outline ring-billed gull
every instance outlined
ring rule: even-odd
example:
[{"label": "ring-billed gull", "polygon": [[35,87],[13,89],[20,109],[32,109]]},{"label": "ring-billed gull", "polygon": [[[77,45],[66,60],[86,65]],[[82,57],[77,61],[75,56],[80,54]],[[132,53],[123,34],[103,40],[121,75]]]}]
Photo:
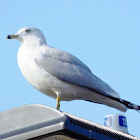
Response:
[{"label": "ring-billed gull", "polygon": [[111,88],[111,87],[96,76],[95,76],[87,66],[77,58],[69,53],[49,46],[47,45],[46,40],[43,34],[40,30],[36,28],[25,27],[21,29],[15,34],[7,36],[7,39],[16,39],[20,41],[21,45],[18,52],[17,58],[19,67],[23,75],[29,83],[41,92],[51,97],[56,99],[56,109],[60,109],[60,101],[69,101],[77,99],[78,100],[84,100],[102,104],[112,107],[124,112],[129,108],[139,109],[139,106],[135,105],[131,103],[121,99],[118,93]]}]

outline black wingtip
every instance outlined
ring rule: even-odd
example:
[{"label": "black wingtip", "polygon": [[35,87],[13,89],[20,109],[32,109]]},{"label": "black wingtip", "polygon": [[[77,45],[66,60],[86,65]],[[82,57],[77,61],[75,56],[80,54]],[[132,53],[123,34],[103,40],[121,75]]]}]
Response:
[{"label": "black wingtip", "polygon": [[[123,105],[125,105],[128,109],[133,109],[140,113],[140,106],[130,102],[122,99],[120,97],[119,102],[118,99],[117,99],[118,102],[122,103]],[[115,100],[116,100],[116,99]]]}]

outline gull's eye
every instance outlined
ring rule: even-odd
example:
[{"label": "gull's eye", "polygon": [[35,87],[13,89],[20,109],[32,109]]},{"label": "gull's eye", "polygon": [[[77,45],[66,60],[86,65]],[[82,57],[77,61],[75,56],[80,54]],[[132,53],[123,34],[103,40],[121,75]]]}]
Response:
[{"label": "gull's eye", "polygon": [[28,33],[32,30],[28,29],[27,28],[26,33]]}]

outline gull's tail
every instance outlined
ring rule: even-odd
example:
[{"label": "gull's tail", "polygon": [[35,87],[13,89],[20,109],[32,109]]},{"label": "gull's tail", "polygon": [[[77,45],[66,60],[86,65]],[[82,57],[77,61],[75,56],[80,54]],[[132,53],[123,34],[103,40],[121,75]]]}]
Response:
[{"label": "gull's tail", "polygon": [[140,114],[140,106],[125,100],[120,98],[116,98],[111,96],[107,97],[122,104],[128,108],[129,109],[133,109],[139,112]]},{"label": "gull's tail", "polygon": [[[123,99],[114,97],[109,95],[104,95],[98,92],[98,94],[99,94],[105,97],[105,99],[104,97],[105,101],[103,101],[103,105],[104,104],[108,106],[112,107],[124,112],[128,109],[133,109],[140,113],[140,106],[130,102]],[[95,101],[89,100],[85,100],[88,101],[93,102]],[[108,99],[112,99],[108,101],[106,99],[108,98]],[[97,101],[96,103],[98,103]]]}]

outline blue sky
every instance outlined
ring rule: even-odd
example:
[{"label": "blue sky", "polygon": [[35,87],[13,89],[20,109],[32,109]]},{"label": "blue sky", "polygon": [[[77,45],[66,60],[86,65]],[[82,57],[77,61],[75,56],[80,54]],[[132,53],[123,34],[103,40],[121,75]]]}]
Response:
[{"label": "blue sky", "polygon": [[[32,104],[34,103],[47,105],[55,108],[55,100],[42,94],[32,87],[24,78],[20,72],[17,63],[17,53],[20,43],[16,40],[6,40],[5,35],[16,33],[21,28],[27,26],[32,27],[36,27],[42,30],[46,37],[48,45],[67,51],[76,56],[86,64],[91,69],[93,73],[112,86],[120,95],[124,99],[140,105],[140,63],[140,0],[131,1],[129,0],[118,1],[110,0],[61,0],[35,0],[37,1],[29,0],[20,1],[18,0],[14,0],[10,1],[1,1],[0,8],[0,50],[1,59],[0,60],[1,67],[0,72],[0,86],[1,84],[0,93],[0,111],[2,111],[26,104]],[[61,110],[97,123],[102,124],[105,116],[114,113],[122,113],[117,110],[105,106],[82,101],[72,101],[70,102],[61,102]],[[125,113],[123,113],[127,118],[129,133],[138,137],[140,137],[139,127],[140,121],[140,114],[133,110],[129,110]]]}]

